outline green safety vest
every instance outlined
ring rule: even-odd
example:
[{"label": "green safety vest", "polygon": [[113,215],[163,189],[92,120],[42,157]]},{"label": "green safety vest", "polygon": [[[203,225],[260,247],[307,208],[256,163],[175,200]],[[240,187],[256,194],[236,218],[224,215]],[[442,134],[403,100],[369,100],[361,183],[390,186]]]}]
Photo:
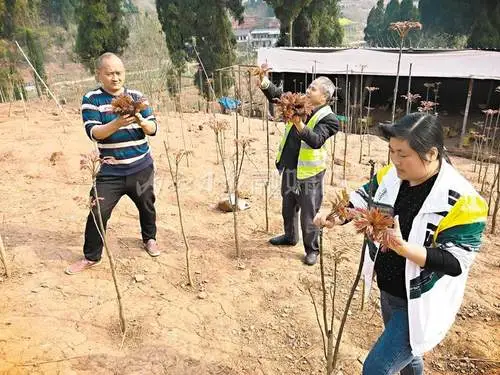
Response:
[{"label": "green safety vest", "polygon": [[[305,142],[301,140],[301,144],[297,167],[297,177],[300,181],[316,175],[325,170],[327,166],[327,150],[325,144],[319,149],[313,149]],[[323,107],[314,114],[308,122],[306,126],[310,129],[313,130],[317,123],[329,114],[333,113],[329,105]],[[276,159],[276,163],[279,163],[287,139],[291,129],[294,126],[292,122],[288,122],[285,127],[285,132],[281,140]]]}]

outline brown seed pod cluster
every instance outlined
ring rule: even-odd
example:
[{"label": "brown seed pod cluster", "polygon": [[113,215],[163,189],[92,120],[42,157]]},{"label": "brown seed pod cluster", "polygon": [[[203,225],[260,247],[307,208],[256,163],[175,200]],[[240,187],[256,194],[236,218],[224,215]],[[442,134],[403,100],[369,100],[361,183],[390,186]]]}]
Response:
[{"label": "brown seed pod cluster", "polygon": [[427,112],[432,111],[435,106],[439,104],[431,101],[421,101],[420,103],[420,107],[418,107],[418,111],[421,112]]},{"label": "brown seed pod cluster", "polygon": [[113,109],[113,112],[119,115],[129,115],[133,116],[143,110],[147,108],[146,99],[142,98],[136,101],[129,95],[124,93],[113,99],[111,105]]},{"label": "brown seed pod cluster", "polygon": [[175,160],[176,164],[179,164],[182,160],[183,158],[193,154],[193,151],[191,150],[179,150],[173,153]]},{"label": "brown seed pod cluster", "polygon": [[282,117],[285,122],[291,121],[294,116],[306,117],[313,111],[313,107],[309,100],[309,98],[304,94],[287,92],[281,95],[281,98],[277,102],[277,108]]},{"label": "brown seed pod cluster", "polygon": [[380,239],[387,229],[391,228],[394,223],[394,219],[387,215],[377,208],[371,208],[369,209],[356,209],[354,212],[354,216],[353,220],[356,231],[365,235],[374,240]]},{"label": "brown seed pod cluster", "polygon": [[236,139],[233,141],[244,149],[250,148],[251,144],[256,141],[257,141],[257,138],[253,137],[240,137],[237,141]]},{"label": "brown seed pod cluster", "polygon": [[248,70],[254,76],[256,76],[260,78],[261,79],[268,74],[271,70],[271,68],[266,64],[262,64],[261,67],[254,67]]},{"label": "brown seed pod cluster", "polygon": [[226,120],[218,120],[215,118],[210,118],[208,122],[205,125],[209,127],[217,134],[226,130],[230,129],[230,125],[228,121]]},{"label": "brown seed pod cluster", "polygon": [[331,211],[326,218],[327,221],[334,221],[338,218],[342,223],[351,218],[351,212],[352,210],[348,207],[349,203],[349,196],[346,190],[344,188],[339,194],[338,192],[332,201],[332,207]]},{"label": "brown seed pod cluster", "polygon": [[102,164],[114,164],[117,160],[113,157],[108,156],[108,157],[101,158],[98,152],[95,150],[87,154],[81,154],[80,165],[80,171],[88,171],[94,179],[96,177],[100,169]]},{"label": "brown seed pod cluster", "polygon": [[392,30],[397,31],[401,38],[404,38],[408,34],[410,30],[415,29],[421,30],[423,26],[420,22],[406,21],[403,21],[399,22],[391,23],[389,29]]},{"label": "brown seed pod cluster", "polygon": [[417,102],[420,98],[421,100],[421,95],[419,94],[414,94],[410,93],[407,95],[400,95],[406,100],[408,100],[413,103]]}]

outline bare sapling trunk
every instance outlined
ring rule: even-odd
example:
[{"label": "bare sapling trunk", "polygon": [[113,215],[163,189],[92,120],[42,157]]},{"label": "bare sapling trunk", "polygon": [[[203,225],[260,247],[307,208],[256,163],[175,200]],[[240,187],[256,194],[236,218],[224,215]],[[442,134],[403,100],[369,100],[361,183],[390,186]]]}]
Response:
[{"label": "bare sapling trunk", "polygon": [[[334,172],[335,160],[337,141],[337,137],[336,139],[337,134],[335,134],[330,142],[331,150],[331,168],[330,183],[333,187],[334,181]],[[334,107],[334,111],[335,115],[337,115],[338,109],[338,80],[336,77],[335,82],[335,86]]]},{"label": "bare sapling trunk", "polygon": [[491,205],[492,201],[495,191],[496,184],[499,177],[499,162],[498,157],[499,159],[498,152],[496,158],[496,163],[494,169],[494,177],[493,182],[491,186],[488,201],[488,217],[491,213],[491,209],[492,209]]},{"label": "bare sapling trunk", "polygon": [[[237,212],[238,210],[238,197],[239,173],[238,173],[240,161],[239,158],[239,133],[238,112],[238,108],[236,108],[235,115],[235,150],[236,152],[234,166],[234,183],[233,187],[234,197],[234,201],[232,209],[235,243],[236,255],[238,259],[241,255],[239,243],[238,222]],[[239,68],[240,86],[241,91],[241,79],[240,70]],[[230,203],[232,202],[230,199]]]},{"label": "bare sapling trunk", "polygon": [[[404,43],[404,37],[401,37],[400,42],[399,56],[398,57],[397,71],[395,84],[393,92],[393,96],[391,124],[394,124],[395,120],[396,105],[398,93],[398,91],[400,72],[401,60]],[[390,162],[390,153],[388,150],[387,163],[388,165]]]},{"label": "bare sapling trunk", "polygon": [[[395,120],[396,105],[398,94],[399,79],[400,77],[401,60],[405,39],[409,32],[413,29],[422,29],[422,25],[418,22],[406,21],[391,23],[389,29],[392,30],[397,31],[400,37],[400,46],[398,58],[397,71],[396,78],[393,95],[392,113],[391,124],[394,124]],[[388,150],[387,163],[388,165],[390,162],[390,154]]]},{"label": "bare sapling trunk", "polygon": [[[233,164],[234,172],[233,185],[233,194],[231,194],[229,170],[226,165],[226,161],[224,157],[222,144],[223,140],[223,131],[229,128],[227,121],[218,121],[214,119],[209,125],[214,131],[216,135],[217,146],[221,159],[221,164],[223,168],[225,180],[226,188],[228,195],[229,203],[232,207],[234,229],[235,241],[236,256],[240,257],[241,253],[240,252],[238,230],[237,212],[238,210],[238,188],[245,156],[248,151],[249,146],[253,139],[249,138],[235,139],[235,145],[236,151],[235,156],[235,160]],[[241,147],[241,155],[240,152],[240,145]],[[236,124],[238,123],[236,119]]]},{"label": "bare sapling trunk", "polygon": [[170,155],[169,150],[165,141],[164,140],[164,145],[167,157],[168,164],[171,177],[173,185],[175,190],[180,224],[183,241],[185,245],[185,252],[186,270],[188,282],[188,285],[193,286],[190,268],[190,248],[185,232],[183,220],[182,210],[180,201],[178,172],[180,163],[185,156],[186,158],[191,151],[181,150],[175,153],[174,154],[174,158],[175,168],[174,168],[170,159]]},{"label": "bare sapling trunk", "polygon": [[482,183],[481,188],[481,193],[485,192],[484,191],[485,185],[487,178],[489,169],[493,155],[493,151],[495,143],[498,123],[498,117],[493,132],[493,134],[490,139],[491,129],[493,126],[493,121],[494,115],[498,111],[492,111],[490,117],[490,125],[487,131],[487,135],[486,154],[487,163],[485,169]]},{"label": "bare sapling trunk", "polygon": [[[349,126],[351,117],[350,110],[350,105],[346,104],[346,118],[347,116],[344,126],[344,150],[343,171],[343,179],[345,182],[346,178],[347,160],[348,137]],[[347,94],[347,98],[346,103],[348,103],[349,103],[350,99],[350,84],[348,84]]]},{"label": "bare sapling trunk", "polygon": [[[498,165],[495,178],[496,186],[496,196],[492,217],[492,224],[491,233],[495,235],[497,220],[498,212],[500,208],[500,160],[497,160],[497,165]],[[492,194],[490,195],[493,195],[493,187],[492,190]]]},{"label": "bare sapling trunk", "polygon": [[343,251],[334,251],[333,255],[334,265],[333,282],[328,289],[325,274],[325,257],[323,239],[323,229],[320,229],[320,239],[319,243],[320,253],[320,269],[322,300],[321,311],[321,315],[310,284],[307,288],[315,311],[316,319],[322,338],[323,352],[327,365],[327,375],[331,375],[335,368],[334,348],[335,338],[334,331],[335,309],[337,282],[337,276],[338,264],[346,259],[343,255]]},{"label": "bare sapling trunk", "polygon": [[[183,74],[179,73],[179,89],[178,94],[179,98],[180,118],[181,131],[183,143],[183,146],[185,150],[187,149],[186,142],[184,124],[183,112],[182,103],[182,75]],[[188,167],[189,169],[189,157],[186,157],[187,168]]]},{"label": "bare sapling trunk", "polygon": [[492,116],[490,116],[489,112],[487,112],[484,130],[484,139],[481,145],[481,153],[479,163],[478,183],[479,182],[481,182],[482,173],[483,169],[483,165],[487,158],[487,154],[489,139],[489,135],[491,127],[490,125]]},{"label": "bare sapling trunk", "polygon": [[114,285],[116,293],[119,310],[120,328],[123,335],[123,339],[125,339],[126,331],[127,328],[126,323],[122,298],[117,276],[115,259],[112,252],[107,243],[106,231],[103,223],[100,202],[101,199],[98,194],[97,185],[97,175],[103,163],[111,162],[112,158],[101,159],[96,150],[91,153],[83,156],[80,163],[80,169],[89,171],[92,179],[92,189],[94,195],[90,202],[90,211],[95,225],[103,244],[107,256],[109,261]]},{"label": "bare sapling trunk", "polygon": [[0,257],[5,271],[5,275],[8,277],[10,277],[10,270],[7,262],[7,258],[6,256],[4,243],[2,238],[0,234]]},{"label": "bare sapling trunk", "polygon": [[[110,265],[113,281],[115,288],[119,309],[119,314],[121,333],[125,336],[127,327],[125,317],[123,304],[121,291],[119,286],[114,256],[107,243],[105,228],[104,228],[98,195],[96,183],[95,178],[93,182],[93,187],[95,196],[95,200],[97,208],[97,219],[98,223],[99,233],[103,242],[106,254],[110,263]],[[95,221],[95,217],[93,212],[94,220]]]},{"label": "bare sapling trunk", "polygon": [[336,135],[337,137],[336,133],[331,139],[330,144],[331,150],[331,155],[330,174],[330,185],[334,186],[334,172],[335,160],[336,148],[337,140]]},{"label": "bare sapling trunk", "polygon": [[368,138],[367,142],[368,146],[368,157],[372,156],[371,155],[371,143],[369,127],[371,120],[370,114],[371,110],[371,99],[372,93],[373,92],[369,91],[369,95],[367,113],[367,130]]},{"label": "bare sapling trunk", "polygon": [[365,132],[364,125],[363,109],[364,93],[364,88],[363,84],[364,80],[364,68],[367,66],[362,64],[361,69],[361,73],[360,94],[360,100],[359,104],[360,112],[359,116],[360,122],[360,150],[359,159],[359,163],[360,165],[362,161],[363,147],[363,140]]},{"label": "bare sapling trunk", "polygon": [[[340,324],[336,342],[335,347],[333,358],[333,368],[335,368],[338,357],[339,350],[344,328],[352,301],[361,276],[365,255],[368,240],[366,234],[363,242],[361,254],[358,268],[356,276],[354,281],[348,298],[343,312],[343,316]],[[373,178],[375,173],[374,172],[375,163],[371,159],[369,162],[371,166],[370,174],[369,197],[368,207],[370,208],[372,204]]]},{"label": "bare sapling trunk", "polygon": [[269,120],[267,114],[268,103],[265,100],[264,105],[265,120],[266,140],[266,146],[267,168],[267,177],[265,185],[265,218],[266,232],[269,232],[269,197],[270,175],[270,143],[269,124]]}]

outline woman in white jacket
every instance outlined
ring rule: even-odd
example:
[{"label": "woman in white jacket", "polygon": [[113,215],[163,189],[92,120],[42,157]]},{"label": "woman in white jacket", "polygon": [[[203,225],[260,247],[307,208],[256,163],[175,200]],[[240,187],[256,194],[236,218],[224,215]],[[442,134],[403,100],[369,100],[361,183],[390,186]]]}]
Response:
[{"label": "woman in white jacket", "polygon": [[[388,139],[392,163],[378,171],[371,184],[373,203],[393,210],[395,217],[395,226],[391,230],[390,243],[369,242],[364,262],[363,273],[366,282],[370,285],[374,271],[381,294],[381,308],[385,329],[366,358],[363,369],[363,375],[391,375],[398,372],[402,375],[423,375],[423,353],[430,350],[442,340],[453,323],[462,301],[466,282],[470,267],[480,246],[487,217],[487,205],[468,181],[447,161],[443,141],[443,131],[436,117],[420,113],[407,115],[393,125],[381,125],[382,134]],[[370,182],[350,195],[350,204],[355,207],[367,208]],[[315,220],[316,225],[331,227],[337,223],[326,221],[326,215],[318,214]]]}]

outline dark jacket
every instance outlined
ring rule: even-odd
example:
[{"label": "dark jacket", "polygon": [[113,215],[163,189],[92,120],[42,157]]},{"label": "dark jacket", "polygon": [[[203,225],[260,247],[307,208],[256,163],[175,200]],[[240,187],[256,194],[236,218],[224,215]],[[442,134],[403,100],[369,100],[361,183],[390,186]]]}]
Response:
[{"label": "dark jacket", "polygon": [[[292,127],[284,146],[282,153],[281,160],[277,164],[277,168],[281,171],[284,169],[296,169],[297,167],[301,141],[305,141],[309,146],[315,149],[321,148],[324,144],[326,140],[337,133],[339,126],[339,122],[334,114],[329,114],[320,120],[316,125],[313,130],[307,127],[303,131],[299,133],[295,126]],[[273,102],[283,94],[283,89],[271,83],[267,89],[261,89],[270,102]],[[305,121],[306,125],[309,120],[323,106],[315,108]]]}]

